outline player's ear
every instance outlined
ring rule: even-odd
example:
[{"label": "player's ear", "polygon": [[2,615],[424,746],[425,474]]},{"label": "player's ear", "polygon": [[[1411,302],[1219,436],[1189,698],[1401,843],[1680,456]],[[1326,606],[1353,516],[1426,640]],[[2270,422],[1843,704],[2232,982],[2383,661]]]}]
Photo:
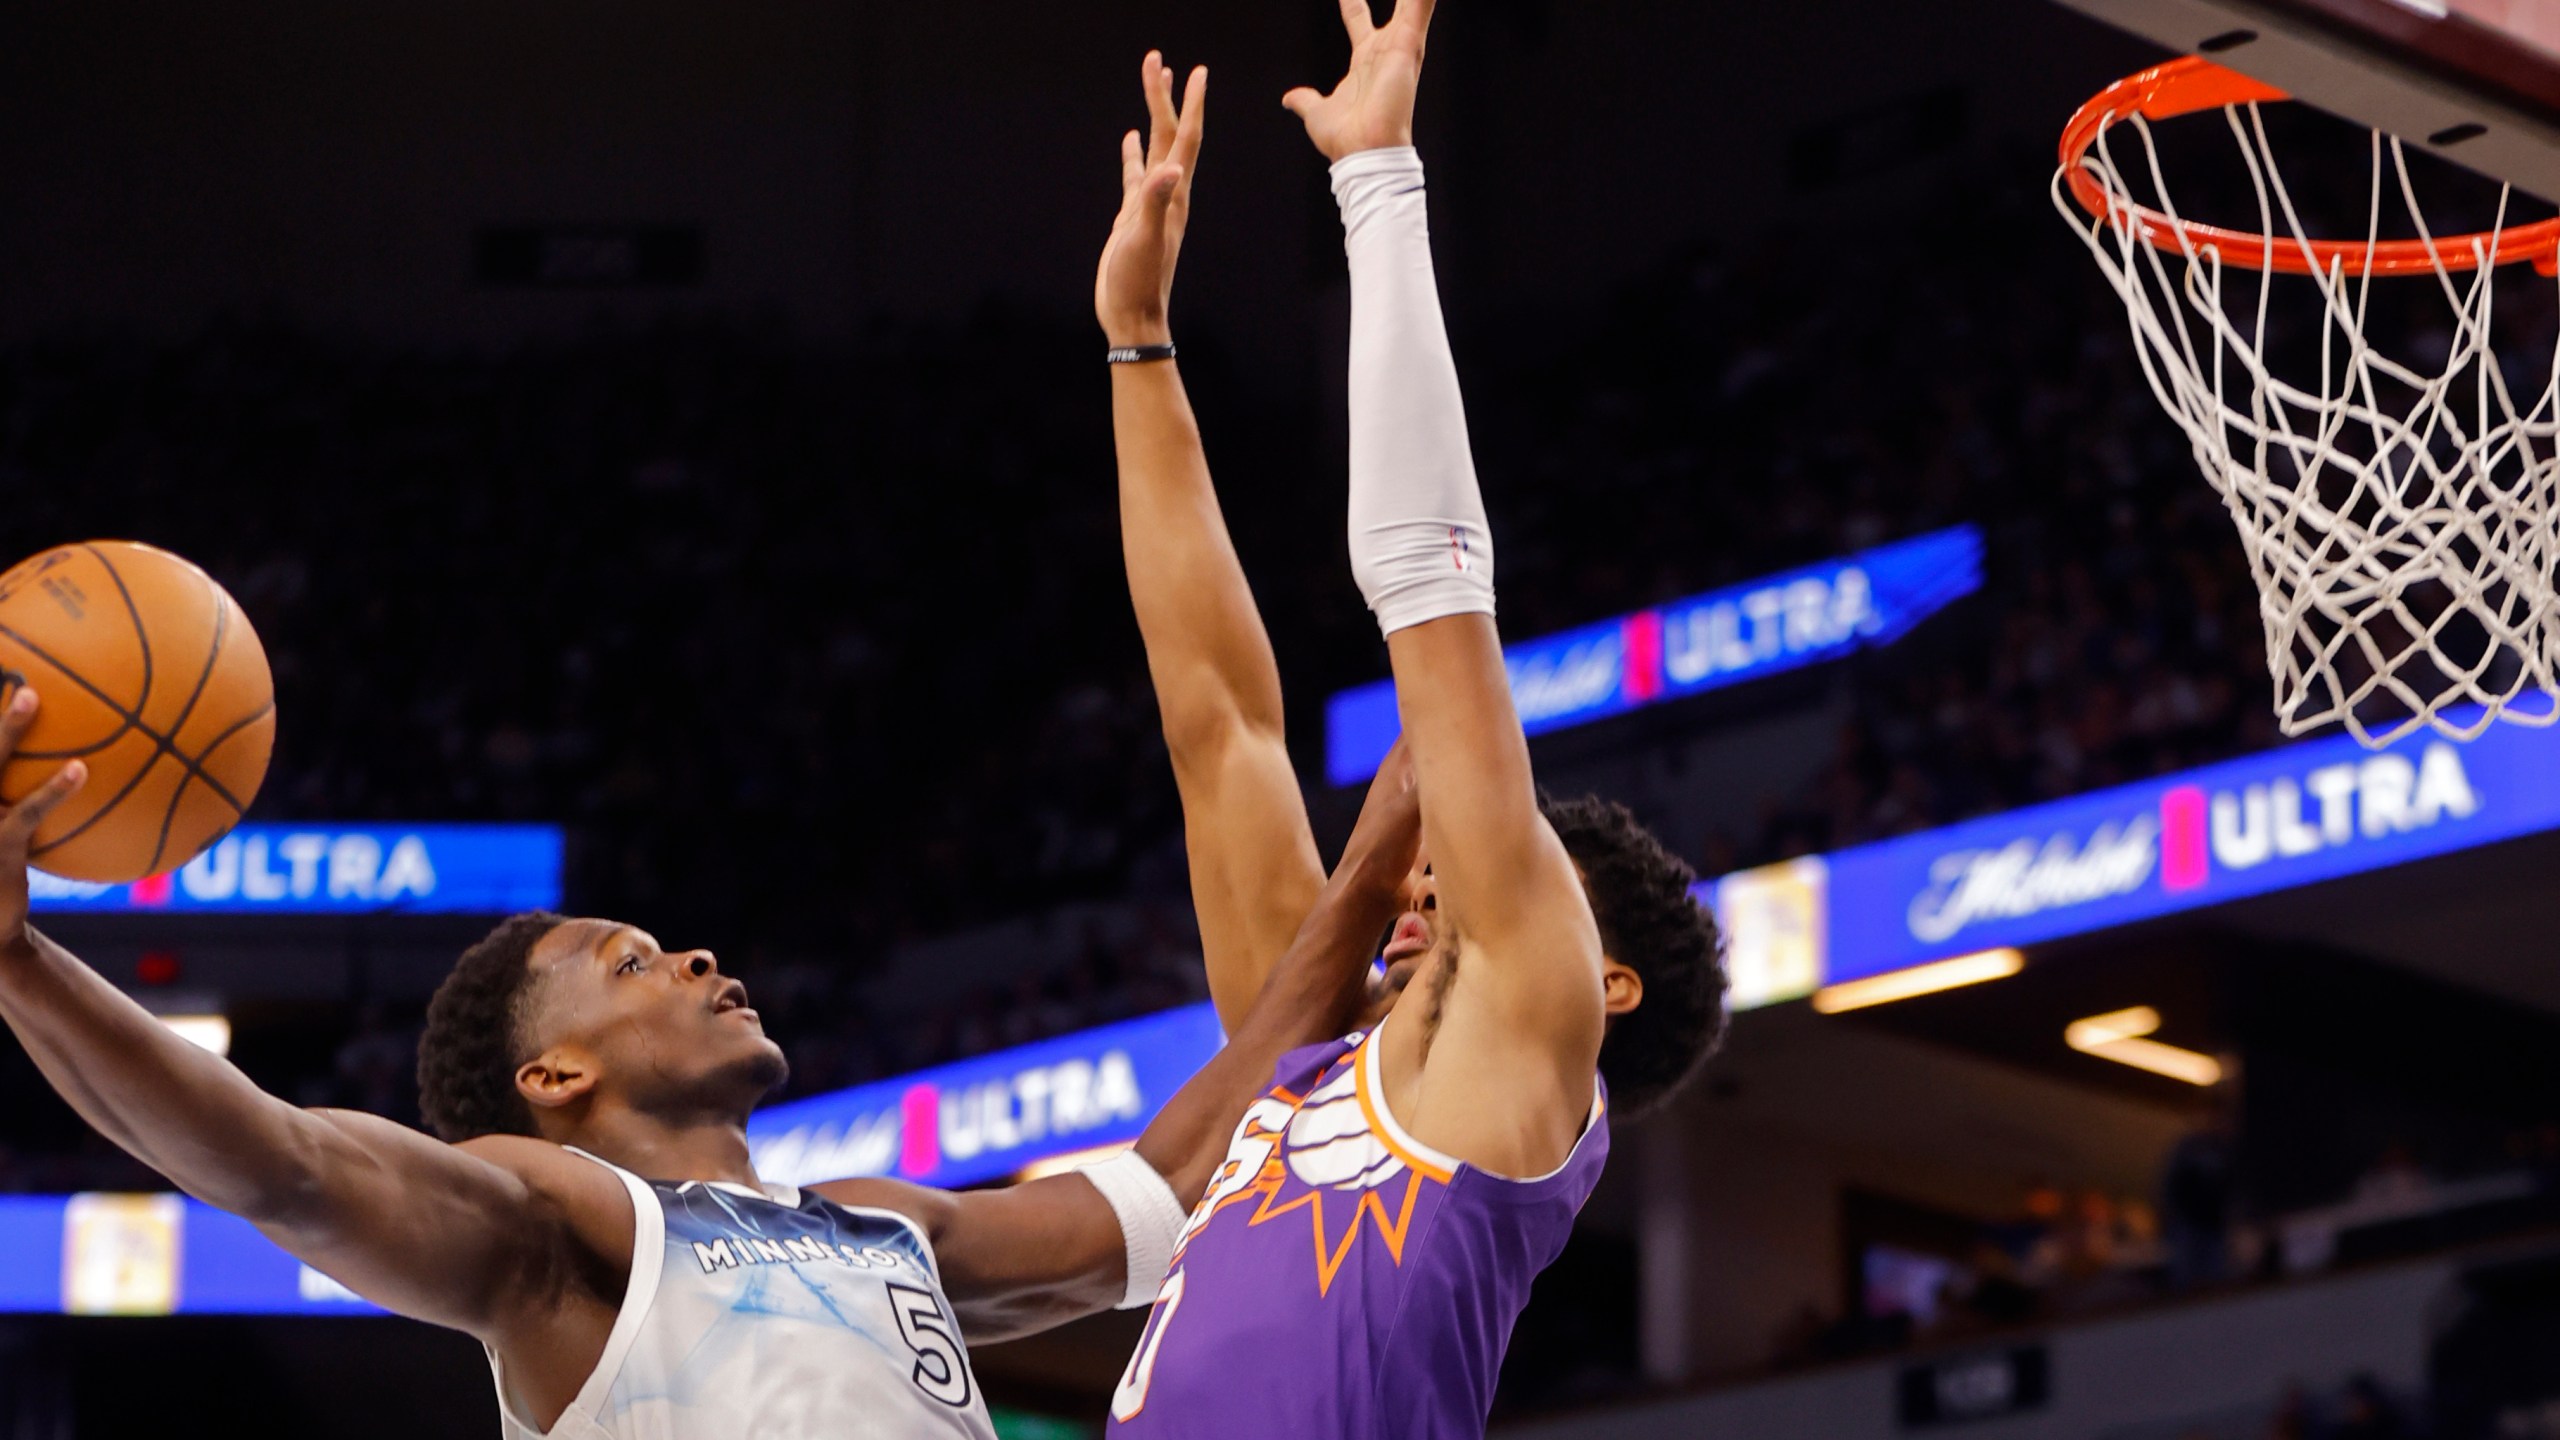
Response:
[{"label": "player's ear", "polygon": [[587,1095],[594,1087],[597,1071],[585,1056],[567,1046],[544,1052],[520,1066],[515,1076],[516,1087],[527,1103],[539,1109],[562,1109]]},{"label": "player's ear", "polygon": [[1642,1002],[1644,985],[1641,976],[1633,969],[1605,956],[1603,960],[1604,1013],[1612,1016],[1624,1014],[1637,1008]]}]

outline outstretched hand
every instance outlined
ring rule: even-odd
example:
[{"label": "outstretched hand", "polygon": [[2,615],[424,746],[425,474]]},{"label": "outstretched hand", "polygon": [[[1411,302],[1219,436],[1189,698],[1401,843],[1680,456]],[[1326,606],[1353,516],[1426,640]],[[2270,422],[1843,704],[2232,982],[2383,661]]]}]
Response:
[{"label": "outstretched hand", "polygon": [[1304,122],[1311,140],[1330,162],[1364,150],[1412,145],[1415,101],[1435,0],[1396,0],[1393,18],[1384,26],[1374,24],[1372,0],[1339,0],[1342,16],[1354,49],[1348,71],[1329,94],[1302,86],[1286,93],[1281,103]]},{"label": "outstretched hand", "polygon": [[1121,160],[1123,201],[1101,260],[1096,283],[1096,312],[1107,338],[1115,346],[1159,344],[1169,341],[1169,296],[1184,235],[1205,119],[1206,67],[1191,71],[1179,111],[1175,107],[1172,75],[1160,52],[1149,52],[1141,72],[1152,124],[1144,142],[1135,129],[1123,136]]},{"label": "outstretched hand", "polygon": [[[88,776],[84,763],[74,759],[14,804],[0,805],[0,955],[17,951],[25,940],[30,901],[29,858],[35,833],[49,814],[79,789]],[[4,767],[35,718],[39,697],[23,684],[8,688],[5,706],[0,704],[0,765]]]}]

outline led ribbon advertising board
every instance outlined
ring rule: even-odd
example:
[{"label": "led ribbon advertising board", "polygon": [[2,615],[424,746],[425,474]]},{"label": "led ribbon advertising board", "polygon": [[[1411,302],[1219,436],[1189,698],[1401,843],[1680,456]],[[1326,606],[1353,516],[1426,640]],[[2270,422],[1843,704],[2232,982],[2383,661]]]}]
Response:
[{"label": "led ribbon advertising board", "polygon": [[33,908],[53,912],[240,914],[502,913],[555,908],[560,904],[563,836],[557,827],[530,825],[325,825],[243,824],[173,874],[113,887],[75,882],[37,872],[32,875]]},{"label": "led ribbon advertising board", "polygon": [[[1983,949],[2051,940],[2560,828],[2560,732],[2500,725],[2466,746],[2421,734],[2375,754],[2344,737],[2301,744],[2197,770],[1836,853],[1740,873],[1700,886],[1719,908],[1731,943],[1736,1010],[1806,995],[1816,988]],[[999,1179],[1037,1161],[1129,1140],[1223,1042],[1213,1009],[1204,1003],[779,1106],[754,1116],[748,1134],[759,1173],[788,1184],[884,1174],[945,1187]],[[99,1314],[238,1313],[370,1314],[374,1309],[274,1247],[245,1222],[177,1195],[0,1196],[0,1311]]]},{"label": "led ribbon advertising board", "polygon": [[2466,745],[2423,733],[2370,753],[2346,736],[2303,743],[2192,771],[1724,878],[1710,887],[1733,943],[1737,1008],[1959,954],[2057,939],[2560,828],[2560,732],[2501,724]]},{"label": "led ribbon advertising board", "polygon": [[272,1244],[245,1220],[180,1195],[163,1193],[0,1196],[0,1241],[10,1259],[0,1270],[0,1312],[89,1315],[252,1314],[375,1315],[381,1311]]},{"label": "led ribbon advertising board", "polygon": [[997,1179],[1047,1157],[1133,1140],[1170,1095],[1220,1048],[1224,1040],[1212,1006],[1198,1004],[770,1108],[751,1118],[748,1135],[757,1172],[767,1180],[801,1184],[858,1176],[890,1176],[947,1189]]},{"label": "led ribbon advertising board", "polygon": [[[1212,1006],[1200,1004],[776,1107],[753,1117],[748,1135],[756,1166],[766,1180],[801,1184],[885,1174],[950,1188],[1000,1178],[1039,1160],[1132,1140],[1163,1104],[1224,1042]],[[244,1220],[177,1194],[0,1195],[0,1313],[374,1315],[381,1311],[273,1245]]]},{"label": "led ribbon advertising board", "polygon": [[[1505,659],[1524,730],[1532,736],[1844,656],[1859,648],[1890,644],[1930,615],[1981,586],[1984,542],[1977,529],[1961,526],[1505,648]],[[1371,777],[1401,731],[1392,680],[1337,693],[1327,704],[1327,778],[1335,785],[1351,785]]]}]

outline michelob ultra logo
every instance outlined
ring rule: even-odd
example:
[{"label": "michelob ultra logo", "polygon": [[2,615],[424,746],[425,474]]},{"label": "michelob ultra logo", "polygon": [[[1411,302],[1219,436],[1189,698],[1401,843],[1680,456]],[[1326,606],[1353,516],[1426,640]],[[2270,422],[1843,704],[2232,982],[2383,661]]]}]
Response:
[{"label": "michelob ultra logo", "polygon": [[1143,1121],[1149,1113],[1130,1054],[1111,1048],[1092,1060],[1074,1058],[954,1085],[921,1079],[907,1086],[894,1104],[852,1114],[839,1121],[813,1121],[753,1137],[752,1152],[759,1174],[770,1180],[804,1184],[834,1179],[895,1174],[910,1179],[933,1178],[950,1162],[1003,1158],[1050,1141],[1068,1141],[1116,1122]]},{"label": "michelob ultra logo", "polygon": [[[1960,526],[1505,647],[1505,661],[1516,711],[1527,734],[1535,735],[1848,654],[1861,647],[1890,644],[1932,614],[1980,587],[1984,542],[1978,530]],[[1402,727],[1392,680],[1341,691],[1327,701],[1326,773],[1333,784],[1353,784],[1373,774]]]},{"label": "michelob ultra logo", "polygon": [[241,826],[173,872],[118,886],[77,882],[37,872],[30,876],[31,900],[39,910],[301,914],[400,911],[497,914],[558,907],[564,838],[556,827],[529,825],[363,825],[327,826],[251,824]]},{"label": "michelob ultra logo", "polygon": [[1952,849],[1929,861],[1926,886],[1909,901],[1905,923],[1912,938],[1931,945],[1955,940],[1970,928],[1992,921],[2017,919],[2137,893],[2157,878],[2160,891],[2173,896],[2206,890],[2218,872],[2242,874],[2328,852],[2434,829],[2478,815],[2482,803],[2459,747],[2440,740],[2427,743],[2414,758],[2399,752],[2364,755],[2231,785],[2175,784],[2160,792],[2150,808],[2105,819],[2094,826],[2019,836],[1999,846]]},{"label": "michelob ultra logo", "polygon": [[766,1179],[801,1185],[848,1177],[890,1175],[950,1187],[1011,1174],[1036,1161],[1134,1138],[1162,1102],[1224,1043],[1213,1008],[1203,1003],[773,1107],[750,1118],[749,1142],[758,1173]]}]

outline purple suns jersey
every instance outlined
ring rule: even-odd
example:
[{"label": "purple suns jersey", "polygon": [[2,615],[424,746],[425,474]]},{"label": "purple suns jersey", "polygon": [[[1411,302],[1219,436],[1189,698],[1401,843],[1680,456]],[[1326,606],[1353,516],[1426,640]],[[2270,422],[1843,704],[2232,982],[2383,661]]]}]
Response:
[{"label": "purple suns jersey", "polygon": [[1272,1088],[1246,1112],[1225,1162],[1182,1233],[1167,1279],[1113,1400],[1110,1434],[1130,1440],[1304,1440],[1308,1437],[1481,1437],[1507,1341],[1537,1274],[1557,1258],[1607,1159],[1608,1132],[1599,1084],[1585,1132],[1559,1170],[1529,1181],[1491,1175],[1415,1142],[1385,1109],[1374,1030],[1283,1056]]}]

